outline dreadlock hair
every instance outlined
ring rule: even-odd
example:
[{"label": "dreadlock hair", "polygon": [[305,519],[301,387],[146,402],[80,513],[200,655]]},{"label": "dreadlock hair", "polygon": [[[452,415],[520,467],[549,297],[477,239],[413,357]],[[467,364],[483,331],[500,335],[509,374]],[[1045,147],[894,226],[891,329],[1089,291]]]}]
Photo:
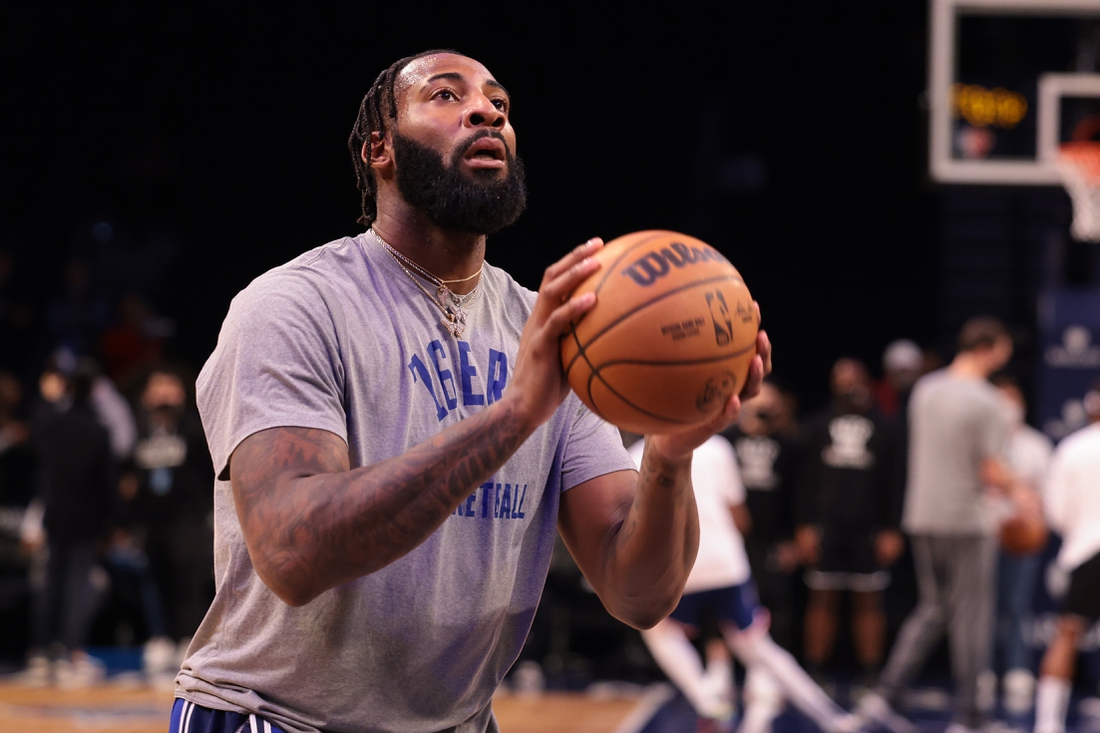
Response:
[{"label": "dreadlock hair", "polygon": [[388,119],[396,121],[397,111],[394,84],[396,78],[408,64],[422,57],[444,53],[453,54],[458,52],[448,49],[432,49],[399,59],[379,74],[362,101],[348,141],[348,145],[357,179],[357,187],[360,192],[362,213],[357,222],[369,227],[377,217],[376,188],[369,160],[363,161],[362,154],[364,143],[369,143],[372,133],[377,132],[384,136],[389,129]]}]

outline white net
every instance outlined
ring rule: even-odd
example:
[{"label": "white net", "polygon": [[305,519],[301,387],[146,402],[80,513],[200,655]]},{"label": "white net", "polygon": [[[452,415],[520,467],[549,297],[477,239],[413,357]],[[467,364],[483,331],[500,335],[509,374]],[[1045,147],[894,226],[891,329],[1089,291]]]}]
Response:
[{"label": "white net", "polygon": [[1061,146],[1058,158],[1058,168],[1073,204],[1074,214],[1071,230],[1071,236],[1080,241],[1100,242],[1100,143],[1092,142],[1069,142]]}]

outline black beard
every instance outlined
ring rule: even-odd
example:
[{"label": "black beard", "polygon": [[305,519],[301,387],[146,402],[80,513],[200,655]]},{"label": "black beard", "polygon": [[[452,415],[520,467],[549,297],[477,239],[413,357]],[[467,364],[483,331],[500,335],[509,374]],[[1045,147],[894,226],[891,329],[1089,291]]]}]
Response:
[{"label": "black beard", "polygon": [[472,176],[463,172],[460,167],[465,152],[474,141],[489,136],[503,140],[499,133],[482,130],[456,149],[448,166],[440,152],[394,132],[394,157],[396,164],[396,183],[400,194],[405,201],[421,211],[434,223],[443,229],[487,235],[495,233],[517,220],[527,203],[523,162],[506,148],[507,163],[506,176],[498,178],[496,170],[472,171]]}]

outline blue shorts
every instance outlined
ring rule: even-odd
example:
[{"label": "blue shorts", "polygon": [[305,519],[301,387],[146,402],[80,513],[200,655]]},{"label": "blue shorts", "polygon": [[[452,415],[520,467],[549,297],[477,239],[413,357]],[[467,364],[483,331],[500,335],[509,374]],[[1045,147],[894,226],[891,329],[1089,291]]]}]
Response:
[{"label": "blue shorts", "polygon": [[678,605],[669,617],[688,626],[699,628],[701,614],[708,609],[718,622],[733,622],[741,631],[751,626],[760,604],[754,583],[751,579],[742,584],[683,595]]},{"label": "blue shorts", "polygon": [[208,709],[177,697],[172,710],[169,733],[285,733],[281,728],[255,715]]}]

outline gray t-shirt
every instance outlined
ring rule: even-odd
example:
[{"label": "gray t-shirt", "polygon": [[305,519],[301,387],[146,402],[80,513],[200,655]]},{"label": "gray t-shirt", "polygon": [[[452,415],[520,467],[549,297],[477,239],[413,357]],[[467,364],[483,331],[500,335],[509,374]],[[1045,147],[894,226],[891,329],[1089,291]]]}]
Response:
[{"label": "gray t-shirt", "polygon": [[923,376],[913,388],[909,409],[910,431],[908,480],[902,527],[910,533],[941,535],[987,535],[994,531],[993,517],[986,502],[980,472],[983,459],[1004,456],[1009,430],[1008,418],[994,386],[982,379],[957,377],[945,369]]},{"label": "gray t-shirt", "polygon": [[439,311],[370,234],[328,243],[258,277],[233,300],[215,349],[198,378],[198,403],[218,476],[214,486],[216,599],[196,634],[177,682],[177,695],[210,708],[259,713],[289,731],[477,732],[496,728],[490,705],[493,693],[521,650],[542,592],[553,547],[561,492],[602,474],[634,468],[615,429],[592,414],[571,393],[549,422],[539,428],[491,479],[480,486],[423,544],[386,568],[327,592],[295,609],[278,599],[256,575],[247,554],[225,470],[233,450],[249,435],[276,426],[326,429],[347,441],[353,469],[395,456],[500,399],[513,373],[520,335],[536,296],[499,269],[486,265],[465,333],[457,340],[441,327]]}]

